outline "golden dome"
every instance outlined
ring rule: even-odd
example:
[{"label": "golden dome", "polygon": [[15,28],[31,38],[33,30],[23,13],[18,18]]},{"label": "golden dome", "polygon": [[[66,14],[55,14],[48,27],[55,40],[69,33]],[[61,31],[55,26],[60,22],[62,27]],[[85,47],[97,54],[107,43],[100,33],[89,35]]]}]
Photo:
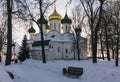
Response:
[{"label": "golden dome", "polygon": [[57,13],[56,8],[53,13],[49,16],[49,21],[54,20],[62,20],[62,19],[61,15]]}]

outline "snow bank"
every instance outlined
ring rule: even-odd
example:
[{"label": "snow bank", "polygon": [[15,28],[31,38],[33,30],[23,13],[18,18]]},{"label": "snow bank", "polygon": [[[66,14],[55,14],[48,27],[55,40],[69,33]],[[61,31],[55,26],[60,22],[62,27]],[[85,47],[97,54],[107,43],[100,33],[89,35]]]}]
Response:
[{"label": "snow bank", "polygon": [[6,71],[1,65],[0,67],[0,82],[14,82],[12,80]]},{"label": "snow bank", "polygon": [[[0,82],[120,82],[120,77],[119,79],[120,73],[120,67],[115,67],[114,62],[116,61],[98,61],[98,63],[97,64],[93,64],[90,60],[83,60],[79,61],[71,60],[61,60],[47,61],[47,63],[45,64],[41,62],[43,61],[38,61],[30,59],[28,60],[27,60],[21,64],[19,63],[7,66],[1,66],[0,69]],[[73,78],[65,76],[62,73],[62,68],[68,67],[69,66],[82,67],[84,68],[84,72],[83,75],[78,78]],[[8,75],[5,70],[8,70],[14,74],[15,78],[16,79],[11,80],[9,76]],[[119,62],[120,64],[120,61]]]},{"label": "snow bank", "polygon": [[[120,82],[120,77],[119,79],[120,73],[120,69],[119,67],[115,67],[114,65],[114,61],[109,62],[107,61],[98,61],[98,63],[97,64],[93,64],[91,61],[87,60],[83,61],[85,60],[78,61],[70,60],[72,61],[67,60],[69,61],[60,60],[56,61],[47,61],[47,63],[45,64],[42,63],[42,61],[31,60],[27,60],[22,64],[23,66],[23,68],[27,74],[26,77],[26,78],[30,79],[27,81],[32,82],[35,80],[37,81],[35,82],[39,82],[39,80],[43,82]],[[62,69],[63,67],[67,67],[69,66],[82,67],[84,68],[84,72],[82,76],[79,78],[74,79],[69,77],[64,76],[62,73]],[[24,68],[24,66],[25,66],[27,67]],[[28,69],[29,68],[31,69]],[[35,75],[37,76],[34,76]],[[30,77],[32,78],[29,78]]]},{"label": "snow bank", "polygon": [[27,82],[26,78],[25,80],[24,72],[20,66],[22,64],[19,63],[17,64],[13,64],[5,67],[5,69],[13,73],[14,77],[13,81],[16,82]]}]

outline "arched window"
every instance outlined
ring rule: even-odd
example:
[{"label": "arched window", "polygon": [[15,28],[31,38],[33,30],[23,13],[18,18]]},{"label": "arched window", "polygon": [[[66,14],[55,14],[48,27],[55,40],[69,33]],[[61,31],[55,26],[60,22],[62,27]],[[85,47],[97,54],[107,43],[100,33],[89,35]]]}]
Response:
[{"label": "arched window", "polygon": [[66,48],[65,52],[68,53],[68,49]]},{"label": "arched window", "polygon": [[51,45],[49,45],[49,48],[51,48]]},{"label": "arched window", "polygon": [[49,45],[49,49],[53,49],[53,47],[50,43]]},{"label": "arched window", "polygon": [[65,31],[67,31],[67,25],[65,25]]},{"label": "arched window", "polygon": [[50,22],[50,28],[52,31],[52,24]]},{"label": "arched window", "polygon": [[54,23],[54,30],[56,30],[56,23]]},{"label": "arched window", "polygon": [[58,25],[59,29],[60,27],[60,22]]},{"label": "arched window", "polygon": [[58,47],[58,52],[60,52],[60,47]]}]

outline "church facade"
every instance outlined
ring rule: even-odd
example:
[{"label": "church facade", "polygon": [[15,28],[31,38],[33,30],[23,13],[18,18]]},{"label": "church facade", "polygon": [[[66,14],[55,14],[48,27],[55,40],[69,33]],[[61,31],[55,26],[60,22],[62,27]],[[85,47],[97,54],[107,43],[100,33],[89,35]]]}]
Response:
[{"label": "church facade", "polygon": [[[45,51],[45,55],[47,60],[56,60],[67,59],[65,60],[70,59],[77,59],[78,57],[77,50],[75,46],[75,42],[73,38],[74,38],[73,33],[70,32],[71,28],[71,25],[72,21],[68,16],[66,11],[66,13],[63,19],[62,18],[60,14],[58,14],[57,10],[56,12],[56,8],[55,8],[52,14],[49,16],[48,21],[43,17],[42,20],[43,31],[44,41]],[[30,40],[27,41],[31,51],[31,57],[34,59],[38,60],[42,60],[42,53],[41,44],[42,46],[41,37],[41,33],[35,34],[35,30],[32,26],[28,31],[29,32],[31,37]],[[80,59],[87,59],[87,39],[82,37],[80,37],[79,46],[80,52],[79,56],[80,54]],[[46,26],[48,23],[50,28],[48,31],[46,28],[48,26]],[[37,23],[41,23],[41,19],[38,19]],[[49,20],[49,23],[48,22]]]}]

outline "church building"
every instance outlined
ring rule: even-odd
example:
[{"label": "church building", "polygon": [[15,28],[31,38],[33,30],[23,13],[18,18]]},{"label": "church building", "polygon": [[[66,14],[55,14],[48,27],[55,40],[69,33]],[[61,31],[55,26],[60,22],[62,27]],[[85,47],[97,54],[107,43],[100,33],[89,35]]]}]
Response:
[{"label": "church building", "polygon": [[[43,17],[41,22],[41,19],[37,19],[39,20],[36,22],[41,23],[42,21],[43,30],[44,42],[45,50],[45,54],[46,60],[60,60],[64,59],[62,60],[78,59],[77,48],[76,50],[75,44],[73,33],[70,32],[71,28],[72,21],[68,16],[67,12],[66,11],[65,15],[63,19],[62,17],[57,11],[55,7],[54,10],[52,14],[48,17],[48,20],[47,20]],[[32,26],[28,31],[30,34],[30,39],[27,41],[31,51],[31,57],[34,59],[38,60],[42,60],[42,51],[41,44],[42,46],[41,39],[41,34],[40,32],[36,34],[34,33],[36,32],[34,28]],[[87,59],[87,39],[82,37],[80,37],[79,45],[80,53],[80,59]],[[47,28],[49,24],[49,31]]]}]

